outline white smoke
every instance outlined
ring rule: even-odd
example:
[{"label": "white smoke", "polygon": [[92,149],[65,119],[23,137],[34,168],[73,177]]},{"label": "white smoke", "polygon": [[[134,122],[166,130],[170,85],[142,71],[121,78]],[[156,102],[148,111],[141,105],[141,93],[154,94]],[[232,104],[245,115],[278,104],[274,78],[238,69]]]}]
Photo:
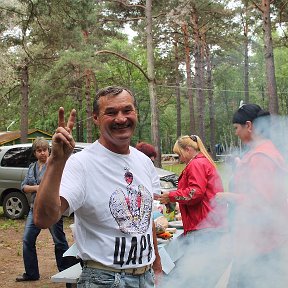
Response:
[{"label": "white smoke", "polygon": [[[172,288],[178,287],[205,288],[228,288],[232,287],[255,288],[273,287],[277,288],[288,287],[288,206],[287,201],[288,187],[287,183],[288,171],[285,165],[272,164],[271,169],[256,161],[251,164],[242,164],[242,178],[238,187],[234,187],[243,198],[238,204],[228,204],[228,228],[226,233],[215,233],[207,231],[194,232],[181,242],[183,249],[183,257],[176,263],[176,267],[167,275],[163,276],[159,287]],[[270,123],[265,117],[254,123],[258,131],[271,139],[273,143],[282,154],[287,164],[288,156],[288,117],[273,116]],[[227,168],[222,171],[230,172],[232,163],[227,163]],[[256,143],[250,143],[247,154]],[[241,282],[250,278],[248,285]],[[237,169],[236,164],[231,170],[236,173]],[[229,189],[236,185],[231,181]],[[227,178],[231,175],[220,175]],[[270,157],[274,158],[272,150]]]}]

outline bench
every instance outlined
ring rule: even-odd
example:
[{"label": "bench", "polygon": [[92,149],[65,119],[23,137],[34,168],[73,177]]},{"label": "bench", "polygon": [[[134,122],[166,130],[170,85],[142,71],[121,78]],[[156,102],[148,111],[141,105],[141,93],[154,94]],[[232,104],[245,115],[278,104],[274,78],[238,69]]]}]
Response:
[{"label": "bench", "polygon": [[76,284],[82,271],[82,267],[81,267],[80,263],[78,263],[56,274],[51,277],[52,282],[70,283],[72,285],[69,287],[76,287]]}]

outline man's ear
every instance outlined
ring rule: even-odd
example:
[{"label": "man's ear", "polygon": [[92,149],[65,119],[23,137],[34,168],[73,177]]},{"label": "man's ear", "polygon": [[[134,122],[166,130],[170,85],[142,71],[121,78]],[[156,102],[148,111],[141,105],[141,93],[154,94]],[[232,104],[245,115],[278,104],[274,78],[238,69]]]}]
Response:
[{"label": "man's ear", "polygon": [[98,115],[95,113],[93,113],[93,120],[94,124],[98,125]]}]

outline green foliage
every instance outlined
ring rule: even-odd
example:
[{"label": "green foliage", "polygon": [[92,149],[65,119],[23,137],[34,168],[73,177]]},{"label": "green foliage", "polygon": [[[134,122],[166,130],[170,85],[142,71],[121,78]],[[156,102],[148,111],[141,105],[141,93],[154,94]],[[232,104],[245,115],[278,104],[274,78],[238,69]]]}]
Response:
[{"label": "green foliage", "polygon": [[274,55],[276,70],[277,87],[278,91],[280,106],[280,110],[282,114],[287,115],[288,113],[288,64],[286,60],[288,56],[288,47],[280,47],[275,49],[274,50]]},{"label": "green foliage", "polygon": [[[37,128],[52,133],[57,126],[57,109],[62,105],[67,113],[73,108],[77,109],[78,117],[77,121],[83,123],[84,135],[86,135],[87,104],[87,100],[86,71],[90,71],[93,78],[90,84],[91,102],[98,88],[109,85],[120,84],[129,88],[134,92],[137,100],[139,121],[137,130],[132,140],[133,145],[139,140],[151,142],[151,114],[147,79],[136,66],[126,61],[123,56],[138,65],[147,74],[145,15],[145,1],[130,1],[123,2],[78,0],[16,1],[2,1],[0,5],[0,98],[0,107],[3,112],[0,117],[0,130],[5,130],[12,121],[16,121],[12,128],[20,129],[21,113],[20,72],[23,65],[29,65],[29,105],[27,113],[29,117],[29,128]],[[242,1],[237,2],[237,7],[230,7],[228,1],[210,1],[206,0],[192,1],[162,1],[153,1],[153,14],[154,52],[156,72],[156,86],[160,119],[160,134],[163,152],[171,152],[176,136],[175,48],[174,43],[176,34],[178,36],[179,78],[181,89],[181,110],[182,134],[188,134],[190,116],[186,85],[185,57],[181,24],[187,19],[190,36],[189,43],[192,60],[191,65],[194,74],[194,44],[190,18],[192,6],[197,8],[202,29],[206,31],[205,37],[211,51],[216,119],[216,142],[229,146],[237,144],[231,125],[232,114],[244,98],[243,57],[243,25],[242,20],[246,17],[249,21],[249,83],[250,101],[268,107],[262,37],[261,24],[258,13],[254,10],[249,11],[249,16],[245,15]],[[284,37],[274,30],[273,37],[279,47],[274,49],[278,93],[281,113],[288,114],[287,73],[287,49],[283,40],[288,27],[282,25]],[[122,27],[128,22],[139,35],[129,44],[127,35],[122,33]],[[205,110],[206,134],[210,133],[209,112],[206,98]],[[285,13],[280,11],[281,5],[275,3],[273,13]],[[104,50],[112,51],[123,57],[108,53],[96,54]],[[93,128],[94,138],[99,133]],[[193,92],[195,98],[195,86]]]},{"label": "green foliage", "polygon": [[5,222],[0,225],[0,230],[7,230],[12,228],[16,230],[16,232],[19,228],[19,222],[18,224],[17,220],[7,219]]}]

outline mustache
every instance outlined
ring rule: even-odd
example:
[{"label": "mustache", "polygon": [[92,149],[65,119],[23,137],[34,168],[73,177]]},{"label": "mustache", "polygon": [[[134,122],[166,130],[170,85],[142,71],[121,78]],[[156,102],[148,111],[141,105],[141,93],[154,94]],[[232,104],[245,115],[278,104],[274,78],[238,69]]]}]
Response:
[{"label": "mustache", "polygon": [[112,126],[113,129],[126,128],[131,127],[130,123],[128,122],[123,124],[114,123]]}]

